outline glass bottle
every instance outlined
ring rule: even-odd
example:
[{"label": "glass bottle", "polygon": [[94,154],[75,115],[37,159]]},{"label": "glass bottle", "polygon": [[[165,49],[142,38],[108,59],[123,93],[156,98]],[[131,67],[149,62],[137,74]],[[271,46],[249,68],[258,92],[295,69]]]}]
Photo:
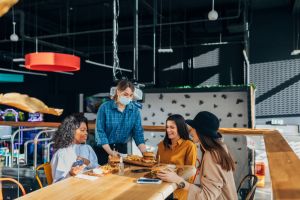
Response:
[{"label": "glass bottle", "polygon": [[124,168],[123,157],[120,157],[119,170],[119,175],[124,175]]}]

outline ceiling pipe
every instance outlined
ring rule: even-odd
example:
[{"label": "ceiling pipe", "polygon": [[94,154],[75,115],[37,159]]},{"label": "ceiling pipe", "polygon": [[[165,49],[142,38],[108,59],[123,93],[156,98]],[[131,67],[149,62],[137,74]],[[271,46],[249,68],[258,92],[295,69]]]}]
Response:
[{"label": "ceiling pipe", "polygon": [[[189,44],[185,43],[185,44],[178,45],[174,45],[173,43],[172,48],[173,49],[185,47],[191,47],[200,46],[204,46],[205,42],[204,41],[201,43],[197,42],[199,43],[192,42]],[[239,41],[237,40],[235,41],[229,40],[225,42],[228,44],[244,44],[244,41],[240,40]],[[90,55],[94,55],[103,54],[103,51],[94,51],[96,52],[91,52]],[[127,49],[129,50],[119,51],[120,52],[132,52],[132,50],[131,49]],[[147,51],[150,49],[142,49],[139,51],[147,50]],[[162,48],[168,48],[166,45],[166,47],[162,46]],[[212,45],[215,45],[220,42],[215,42],[217,43]],[[105,51],[108,52],[112,52],[110,51]],[[152,47],[152,51],[154,50]]]},{"label": "ceiling pipe", "polygon": [[139,50],[138,46],[139,42],[139,35],[138,30],[139,32],[138,17],[138,11],[139,13],[138,4],[139,6],[138,1],[140,0],[134,0],[133,18],[134,27],[133,32],[133,80],[138,81],[138,60]]},{"label": "ceiling pipe", "polygon": [[[23,11],[21,10],[16,10],[15,13],[15,15],[19,14],[20,16],[20,36],[21,40],[18,41],[27,41],[35,43],[36,42],[36,38],[31,38],[33,37],[27,36],[25,34],[25,15]],[[81,56],[88,57],[88,55],[87,54],[80,51],[75,50],[71,48],[66,47],[58,44],[48,42],[41,40],[38,37],[39,41],[39,44],[43,44],[42,45],[54,48],[61,49],[68,52],[74,53]],[[6,39],[1,41],[0,42],[0,43],[11,42],[11,41]]]},{"label": "ceiling pipe", "polygon": [[[90,64],[103,67],[113,69],[114,67],[113,66],[100,63],[89,60],[85,60],[85,62]],[[130,72],[131,72],[133,71],[128,69],[122,68],[118,68],[118,70]]]},{"label": "ceiling pipe", "polygon": [[[89,34],[106,32],[110,32],[114,29],[110,28],[106,28],[108,29],[99,29],[87,31],[81,31],[70,33],[63,33],[55,34],[40,36],[36,37],[38,38],[40,43],[46,46],[62,49],[68,51],[70,51],[82,56],[88,57],[88,55],[82,52],[78,51],[74,51],[73,49],[69,48],[59,45],[39,40],[42,39],[61,37]],[[170,25],[177,25],[182,24],[197,23],[202,22],[209,21],[208,19],[204,18],[205,19],[189,20],[179,21],[175,22],[157,23],[156,26],[158,26],[163,25],[161,26]],[[226,17],[221,17],[217,19],[219,20],[228,20],[237,19],[240,17],[241,13],[241,0],[239,0],[238,5],[238,10],[237,15]],[[24,12],[19,10],[15,12],[19,14],[20,14],[20,35],[25,36],[24,31]],[[31,42],[35,42],[35,38],[32,38],[26,35],[26,39],[22,37],[21,41],[24,40],[30,41]],[[129,26],[125,27],[119,27],[119,31],[122,30],[132,30],[134,26]],[[146,25],[140,25],[139,28],[150,28],[154,26],[154,24],[150,24]],[[5,40],[0,40],[0,43],[11,42],[10,40],[4,39]],[[198,45],[197,43],[196,46]],[[191,45],[194,46],[196,45]]]},{"label": "ceiling pipe", "polygon": [[[53,34],[49,35],[37,36],[38,39],[43,39],[61,37],[72,36],[88,34],[99,33],[105,32],[109,32],[113,31],[113,28],[107,28],[105,29],[100,29],[85,31],[81,31],[69,33],[65,33]],[[194,23],[196,23],[210,21],[206,18],[202,18],[204,19],[188,20],[172,22],[158,23],[157,22],[156,26],[176,25]],[[237,19],[240,17],[241,13],[241,0],[239,0],[238,3],[238,10],[237,15],[225,17],[222,17],[218,18],[218,21],[227,20]],[[135,27],[133,26],[127,26],[125,27],[119,27],[118,31],[131,30]],[[139,29],[146,28],[151,28],[155,25],[151,24],[146,24],[148,25],[139,25]]]},{"label": "ceiling pipe", "polygon": [[[152,82],[154,86],[156,83],[156,32],[157,18],[158,14],[157,9],[157,0],[153,0],[154,7],[153,12],[153,26],[154,24],[153,29],[153,80]],[[162,17],[161,15],[160,17]]]},{"label": "ceiling pipe", "polygon": [[[53,48],[60,49],[66,51],[70,53],[77,54],[75,55],[81,56],[88,57],[88,54],[84,53],[80,51],[75,50],[71,48],[66,47],[61,45],[49,42],[48,42],[38,39],[38,43],[44,46],[52,47]],[[32,38],[28,36],[24,35],[22,38],[26,41],[27,41],[31,42],[36,43],[36,38]]]},{"label": "ceiling pipe", "polygon": [[25,58],[13,58],[13,60],[12,58],[13,62],[25,62]]},{"label": "ceiling pipe", "polygon": [[17,73],[25,74],[36,75],[43,76],[47,76],[47,74],[42,73],[30,72],[24,71],[16,70],[5,68],[0,68],[0,71],[12,72]]}]

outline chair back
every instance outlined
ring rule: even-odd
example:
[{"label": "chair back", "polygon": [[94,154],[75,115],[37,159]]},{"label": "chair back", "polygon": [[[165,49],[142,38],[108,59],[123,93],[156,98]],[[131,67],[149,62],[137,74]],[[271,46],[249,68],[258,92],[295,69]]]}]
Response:
[{"label": "chair back", "polygon": [[237,191],[239,199],[248,200],[253,200],[257,184],[258,180],[257,176],[249,174],[242,179],[242,180],[238,187]]},{"label": "chair back", "polygon": [[[21,189],[23,197],[25,195],[26,195],[25,189],[24,188],[21,183],[16,180],[12,178],[0,178],[0,187],[1,185],[1,182],[5,181],[12,182],[18,185],[19,188]],[[3,187],[1,187],[0,194],[0,200],[1,200],[3,199],[2,188]]]},{"label": "chair back", "polygon": [[50,163],[46,162],[48,163],[45,163],[41,165],[39,165],[36,169],[36,179],[40,187],[42,188],[43,186],[39,177],[39,171],[37,170],[43,169],[46,177],[47,183],[49,185],[51,185],[53,181],[52,172],[51,166]]}]

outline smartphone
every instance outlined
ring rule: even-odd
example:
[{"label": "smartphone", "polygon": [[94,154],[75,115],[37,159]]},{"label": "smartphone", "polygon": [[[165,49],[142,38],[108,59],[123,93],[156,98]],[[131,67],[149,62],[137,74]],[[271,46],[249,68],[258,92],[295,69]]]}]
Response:
[{"label": "smartphone", "polygon": [[77,160],[77,161],[73,163],[72,167],[80,166],[84,164],[83,160]]},{"label": "smartphone", "polygon": [[160,184],[163,182],[159,179],[158,179],[142,178],[144,177],[137,179],[137,183],[142,184]]}]

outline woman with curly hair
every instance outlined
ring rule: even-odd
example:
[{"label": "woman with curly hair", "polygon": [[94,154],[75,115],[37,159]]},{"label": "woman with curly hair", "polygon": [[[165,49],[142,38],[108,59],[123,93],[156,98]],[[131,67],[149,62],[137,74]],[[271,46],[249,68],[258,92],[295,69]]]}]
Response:
[{"label": "woman with curly hair", "polygon": [[[51,161],[52,173],[54,183],[70,176],[75,176],[85,168],[89,169],[94,168],[98,166],[98,162],[97,157],[94,151],[90,145],[85,144],[87,137],[88,133],[87,120],[82,114],[74,114],[65,118],[55,133],[53,138],[55,151],[56,151]],[[81,162],[77,161],[81,160]],[[80,164],[83,163],[83,165]]]}]

